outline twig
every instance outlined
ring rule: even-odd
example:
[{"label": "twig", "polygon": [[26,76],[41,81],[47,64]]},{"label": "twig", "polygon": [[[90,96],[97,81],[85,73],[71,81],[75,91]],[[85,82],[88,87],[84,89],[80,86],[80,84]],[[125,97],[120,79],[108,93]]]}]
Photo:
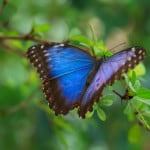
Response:
[{"label": "twig", "polygon": [[2,3],[2,5],[0,9],[0,13],[1,15],[4,9],[7,4],[7,0],[3,0]]},{"label": "twig", "polygon": [[9,46],[3,43],[0,45],[4,48],[5,48],[6,51],[15,53],[16,54],[22,57],[26,57],[25,53],[22,52],[12,48],[12,47]]},{"label": "twig", "polygon": [[28,35],[22,36],[0,36],[0,41],[9,40],[18,40],[31,41],[39,43],[46,43],[49,41],[45,40],[38,39],[32,36],[29,36],[29,33]]},{"label": "twig", "polygon": [[121,100],[129,100],[133,98],[133,96],[131,96],[130,97],[129,92],[127,88],[124,95],[120,95],[117,91],[113,90],[114,93],[119,97],[120,97]]},{"label": "twig", "polygon": [[140,125],[146,128],[148,132],[149,131],[150,133],[150,127],[148,123],[145,119],[141,112],[140,112],[136,106],[131,103],[133,102],[128,103],[130,104],[130,106],[134,111],[134,113],[136,117],[139,122],[139,126]]},{"label": "twig", "polygon": [[5,36],[1,35],[0,38],[0,45],[6,49],[8,51],[13,52],[18,55],[25,57],[25,54],[22,52],[16,50],[9,46],[10,45],[5,44],[5,42],[3,41],[10,40],[20,40],[27,41],[31,41],[39,43],[47,43],[48,41],[47,40],[43,40],[35,38],[34,35],[34,29],[30,29],[32,30],[27,34],[22,36]]}]

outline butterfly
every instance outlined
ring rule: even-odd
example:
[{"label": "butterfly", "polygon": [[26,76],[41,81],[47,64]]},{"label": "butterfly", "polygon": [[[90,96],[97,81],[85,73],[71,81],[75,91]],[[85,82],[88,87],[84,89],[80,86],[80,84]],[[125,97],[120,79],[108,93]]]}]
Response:
[{"label": "butterfly", "polygon": [[62,114],[65,115],[71,110],[77,107],[79,116],[82,118],[85,118],[85,114],[89,111],[93,111],[93,104],[98,101],[101,96],[102,96],[102,92],[105,86],[113,84],[115,80],[118,80],[122,78],[122,74],[127,72],[128,70],[133,68],[142,60],[143,60],[146,54],[144,48],[137,46],[126,49],[119,52],[115,54],[108,58],[100,57],[102,58],[97,58],[93,56],[87,51],[82,48],[77,47],[71,45],[67,43],[58,43],[52,42],[50,43],[39,44],[29,48],[27,52],[27,56],[30,61],[36,68],[42,81],[43,87],[43,91],[49,104],[49,107],[54,111],[56,115]]}]

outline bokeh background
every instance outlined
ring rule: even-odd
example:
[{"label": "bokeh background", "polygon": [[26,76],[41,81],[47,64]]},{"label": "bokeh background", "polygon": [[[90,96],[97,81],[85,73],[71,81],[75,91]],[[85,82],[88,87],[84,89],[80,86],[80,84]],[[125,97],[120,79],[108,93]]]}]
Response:
[{"label": "bokeh background", "polygon": [[[56,117],[48,107],[41,89],[41,84],[38,76],[27,60],[27,59],[21,55],[26,52],[28,47],[36,43],[35,42],[24,40],[13,40],[1,40],[0,43],[0,104],[0,150],[14,150],[18,149],[27,150],[67,150],[140,150],[150,150],[150,133],[143,128],[139,126],[136,120],[130,121],[126,115],[123,112],[125,106],[121,105],[121,101],[117,101],[112,106],[104,109],[108,118],[104,123],[95,115],[91,118],[83,120],[79,119],[75,111],[70,113],[64,117]],[[68,39],[71,33],[80,30],[83,35],[91,37],[91,31],[89,27],[91,23],[98,39],[102,39],[106,45],[110,49],[115,46],[125,42],[126,44],[118,47],[119,50],[129,46],[138,45],[143,46],[147,51],[147,57],[144,62],[147,71],[142,81],[145,87],[150,88],[150,54],[150,0],[121,0],[62,0],[27,0],[23,1],[17,0],[0,0],[0,36],[23,36],[29,33],[33,27],[35,31],[36,35],[39,39],[45,39],[58,42]]]}]

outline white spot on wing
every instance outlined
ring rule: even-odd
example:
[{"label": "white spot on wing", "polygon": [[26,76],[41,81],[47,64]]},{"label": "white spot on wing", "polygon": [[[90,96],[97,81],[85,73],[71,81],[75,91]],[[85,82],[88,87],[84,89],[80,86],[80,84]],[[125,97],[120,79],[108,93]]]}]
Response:
[{"label": "white spot on wing", "polygon": [[121,72],[124,73],[125,71],[125,69],[122,69]]},{"label": "white spot on wing", "polygon": [[34,46],[30,49],[35,49],[37,47]]},{"label": "white spot on wing", "polygon": [[143,49],[139,50],[138,54],[140,54],[144,51],[142,50]]},{"label": "white spot on wing", "polygon": [[49,53],[45,53],[44,56],[46,56],[46,57],[51,55]]},{"label": "white spot on wing", "polygon": [[32,54],[35,52],[32,50],[29,52]]},{"label": "white spot on wing", "polygon": [[137,60],[134,60],[135,65],[137,62]]},{"label": "white spot on wing", "polygon": [[39,72],[43,73],[45,71],[42,70]]},{"label": "white spot on wing", "polygon": [[37,56],[35,54],[31,57],[35,58]]},{"label": "white spot on wing", "polygon": [[60,45],[55,45],[52,47],[56,48],[61,46]]},{"label": "white spot on wing", "polygon": [[141,60],[142,60],[142,56],[139,56],[138,59]]},{"label": "white spot on wing", "polygon": [[128,64],[129,69],[132,65],[130,64]]},{"label": "white spot on wing", "polygon": [[128,57],[127,60],[130,61],[131,61],[131,57]]},{"label": "white spot on wing", "polygon": [[41,64],[38,64],[39,69],[41,66]]},{"label": "white spot on wing", "polygon": [[40,48],[43,49],[44,47],[44,45],[41,45]]},{"label": "white spot on wing", "polygon": [[35,62],[38,62],[38,59],[35,59]]},{"label": "white spot on wing", "polygon": [[58,45],[61,46],[63,47],[65,45],[62,43]]},{"label": "white spot on wing", "polygon": [[133,47],[132,50],[132,52],[135,52],[135,47]]},{"label": "white spot on wing", "polygon": [[47,51],[48,50],[43,50],[43,53],[46,53]]},{"label": "white spot on wing", "polygon": [[125,65],[125,62],[123,62],[122,65]]}]

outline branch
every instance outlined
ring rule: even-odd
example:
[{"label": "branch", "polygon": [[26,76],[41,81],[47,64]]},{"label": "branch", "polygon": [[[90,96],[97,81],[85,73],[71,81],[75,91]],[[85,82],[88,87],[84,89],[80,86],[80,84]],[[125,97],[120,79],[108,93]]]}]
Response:
[{"label": "branch", "polygon": [[4,9],[7,4],[7,0],[3,0],[2,3],[2,5],[0,9],[0,15],[1,15]]},{"label": "branch", "polygon": [[18,50],[14,49],[11,47],[3,43],[2,44],[1,43],[2,47],[6,49],[6,51],[15,53],[16,54],[22,57],[26,57],[25,53],[22,52]]},{"label": "branch", "polygon": [[[138,109],[135,105],[132,104],[132,101],[129,101],[130,106],[132,109],[136,118],[137,118],[139,125],[140,125],[147,129],[147,131],[150,131],[150,126],[146,120],[145,119],[143,115]],[[129,92],[127,88],[124,95],[120,95],[119,93],[114,90],[112,91],[119,97],[120,97],[121,100],[130,100],[134,97],[132,96],[131,95],[130,97]]]},{"label": "branch", "polygon": [[129,92],[127,88],[124,95],[120,95],[117,91],[113,90],[114,93],[119,97],[120,97],[121,100],[129,100],[133,98],[133,96],[131,96],[130,97]]},{"label": "branch", "polygon": [[31,41],[39,43],[48,43],[48,41],[46,40],[42,40],[34,37],[34,29],[30,29],[32,30],[27,34],[22,36],[5,36],[1,35],[0,38],[0,45],[6,49],[7,51],[12,52],[20,56],[26,57],[24,56],[26,55],[22,52],[18,51],[15,49],[4,43],[6,42],[3,41],[10,40],[18,40],[27,41]]},{"label": "branch", "polygon": [[32,36],[24,35],[26,36],[16,36],[18,37],[14,36],[0,36],[0,41],[9,40],[18,40],[31,41],[39,43],[45,43],[49,41],[45,40],[38,39]]},{"label": "branch", "polygon": [[21,36],[5,36],[1,35],[0,37],[0,41],[11,40],[16,40],[31,41],[41,43],[45,43],[49,42],[46,40],[42,40],[34,37],[34,33],[35,34],[33,27],[30,32],[28,34]]},{"label": "branch", "polygon": [[129,102],[131,103],[129,103],[131,108],[134,110],[134,114],[136,117],[140,126],[143,126],[146,130],[150,132],[150,126],[146,120],[145,119],[143,115],[138,109],[135,105],[132,104],[134,103]]}]

